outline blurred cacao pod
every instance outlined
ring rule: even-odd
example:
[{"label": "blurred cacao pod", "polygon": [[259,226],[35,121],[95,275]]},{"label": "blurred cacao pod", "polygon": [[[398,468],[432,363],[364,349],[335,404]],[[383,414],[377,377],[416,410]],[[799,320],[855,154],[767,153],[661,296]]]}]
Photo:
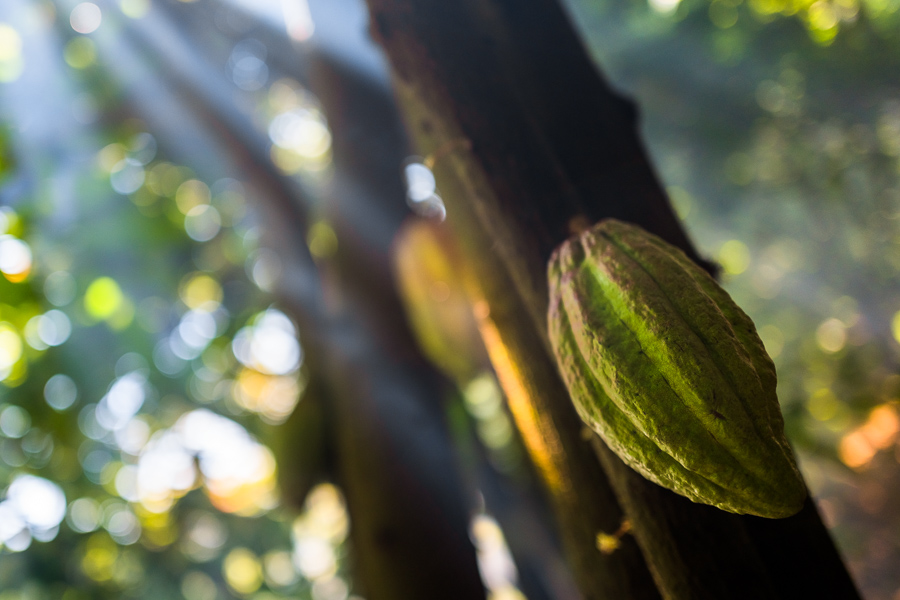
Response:
[{"label": "blurred cacao pod", "polygon": [[807,493],[787,440],[776,394],[776,372],[751,320],[707,273],[696,266],[683,252],[634,225],[608,219],[559,246],[549,261],[549,332],[559,366],[579,415],[626,463],[647,478],[694,501],[709,504],[731,512],[779,519],[800,511]]},{"label": "blurred cacao pod", "polygon": [[466,286],[465,266],[452,236],[446,225],[432,221],[414,219],[406,222],[397,235],[394,245],[394,269],[408,318],[418,342],[424,353],[438,368],[455,381],[464,383],[485,369],[489,362],[479,333]]}]

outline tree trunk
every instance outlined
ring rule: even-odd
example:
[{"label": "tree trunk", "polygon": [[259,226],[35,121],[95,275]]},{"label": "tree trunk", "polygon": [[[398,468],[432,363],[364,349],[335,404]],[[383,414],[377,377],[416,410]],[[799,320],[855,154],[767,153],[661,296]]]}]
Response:
[{"label": "tree trunk", "polygon": [[[432,0],[368,0],[373,33],[391,59],[399,101],[407,111],[408,126],[425,153],[434,153],[439,184],[447,201],[449,217],[475,260],[488,263],[479,274],[501,348],[518,374],[504,382],[527,392],[529,419],[517,419],[527,441],[529,421],[537,433],[531,453],[546,473],[536,448],[542,445],[574,461],[582,432],[572,425],[572,409],[550,357],[546,328],[547,290],[545,270],[550,252],[573,232],[609,216],[636,223],[686,251],[694,260],[711,270],[695,253],[675,216],[637,137],[635,107],[611,91],[596,71],[561,8],[552,0],[463,0],[455,3]],[[639,477],[595,438],[593,444],[661,593],[665,598],[859,598],[854,586],[810,500],[798,516],[775,521],[734,515],[688,501]],[[593,556],[597,573],[603,570],[606,589],[629,589],[624,580],[644,567],[634,557],[612,568],[599,554]],[[572,478],[574,494],[591,494],[605,485],[599,472],[586,480]],[[601,597],[582,571],[580,581],[586,596]],[[609,518],[619,510],[611,499],[598,509]],[[575,528],[572,515],[560,514],[563,528]],[[497,290],[504,273],[512,288]],[[557,501],[563,512],[576,510],[574,505]],[[568,473],[583,473],[569,463]],[[580,532],[570,531],[563,535],[574,539]]]}]

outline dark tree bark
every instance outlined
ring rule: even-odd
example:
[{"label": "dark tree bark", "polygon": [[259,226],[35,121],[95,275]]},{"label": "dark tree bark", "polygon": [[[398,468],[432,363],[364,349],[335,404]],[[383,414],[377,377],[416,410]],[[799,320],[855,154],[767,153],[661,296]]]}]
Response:
[{"label": "dark tree bark", "polygon": [[[408,126],[424,152],[439,156],[436,168],[451,220],[476,261],[491,263],[481,269],[482,284],[504,349],[520,368],[517,384],[531,386],[533,422],[551,421],[546,430],[557,434],[566,451],[578,447],[580,431],[572,426],[571,408],[548,352],[545,319],[547,305],[546,264],[551,250],[573,232],[604,218],[614,217],[633,222],[675,244],[708,269],[712,267],[698,257],[677,221],[638,138],[634,105],[614,93],[599,76],[559,5],[552,0],[494,0],[447,2],[432,0],[369,0],[373,34],[385,50],[393,66],[398,96],[407,113]],[[662,595],[667,598],[858,598],[858,594],[811,501],[794,517],[776,521],[737,516],[690,502],[639,477],[595,438],[598,455]],[[597,570],[604,570],[609,589],[626,589],[624,571],[644,568],[637,560],[611,568],[595,555]],[[503,271],[519,297],[513,300],[494,288]],[[577,483],[576,493],[587,493],[599,484],[593,479]],[[619,510],[613,501],[604,501],[601,512],[614,516]],[[593,598],[596,593],[582,572],[583,593]],[[561,513],[563,528],[572,526]]]}]

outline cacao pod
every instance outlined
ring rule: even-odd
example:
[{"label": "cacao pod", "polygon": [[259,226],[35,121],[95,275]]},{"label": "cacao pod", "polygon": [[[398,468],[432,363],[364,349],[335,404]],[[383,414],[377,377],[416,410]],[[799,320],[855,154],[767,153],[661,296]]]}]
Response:
[{"label": "cacao pod", "polygon": [[446,224],[420,219],[406,221],[397,234],[393,248],[393,265],[398,287],[410,325],[420,347],[431,362],[455,381],[464,384],[488,367],[489,361],[480,336],[467,291],[467,277],[464,261]]},{"label": "cacao pod", "polygon": [[751,320],[707,273],[694,264],[683,252],[638,227],[608,219],[562,244],[552,255],[548,270],[550,294],[549,334],[560,369],[578,413],[621,459],[648,479],[693,500],[736,513],[781,518],[800,511],[807,493],[787,440],[776,392],[776,372]]}]

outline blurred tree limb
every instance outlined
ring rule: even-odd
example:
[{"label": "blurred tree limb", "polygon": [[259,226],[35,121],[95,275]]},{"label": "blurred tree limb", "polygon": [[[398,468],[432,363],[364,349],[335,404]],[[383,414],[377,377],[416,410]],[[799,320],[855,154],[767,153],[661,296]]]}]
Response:
[{"label": "blurred tree limb", "polygon": [[[278,250],[284,271],[277,294],[298,323],[308,369],[314,373],[318,393],[327,398],[335,449],[336,478],[344,490],[350,512],[356,576],[363,593],[372,600],[406,598],[484,599],[485,595],[468,530],[468,501],[453,455],[441,404],[448,385],[422,357],[405,325],[405,320],[389,276],[388,247],[391,237],[390,225],[398,226],[405,211],[401,195],[393,210],[379,210],[379,222],[365,221],[367,235],[359,235],[353,209],[366,203],[394,197],[377,185],[358,187],[367,193],[341,197],[351,205],[334,206],[329,216],[340,235],[337,255],[317,264],[305,244],[310,223],[323,217],[291,179],[279,173],[268,160],[268,139],[241,112],[223,99],[222,92],[229,89],[197,53],[178,50],[189,42],[172,24],[185,22],[156,12],[140,28],[134,27],[129,41],[162,63],[162,79],[195,110],[195,117],[217,135],[242,170],[266,232],[265,244]],[[398,171],[381,179],[402,190]],[[387,227],[372,243],[371,231],[382,231],[373,225]],[[359,169],[347,168],[346,177],[359,176]],[[303,468],[308,465],[285,463],[280,468]],[[349,157],[335,156],[343,169]],[[133,98],[135,107],[142,108],[140,98]],[[342,129],[334,129],[336,138],[344,134]],[[366,118],[359,112],[352,119]]]}]

